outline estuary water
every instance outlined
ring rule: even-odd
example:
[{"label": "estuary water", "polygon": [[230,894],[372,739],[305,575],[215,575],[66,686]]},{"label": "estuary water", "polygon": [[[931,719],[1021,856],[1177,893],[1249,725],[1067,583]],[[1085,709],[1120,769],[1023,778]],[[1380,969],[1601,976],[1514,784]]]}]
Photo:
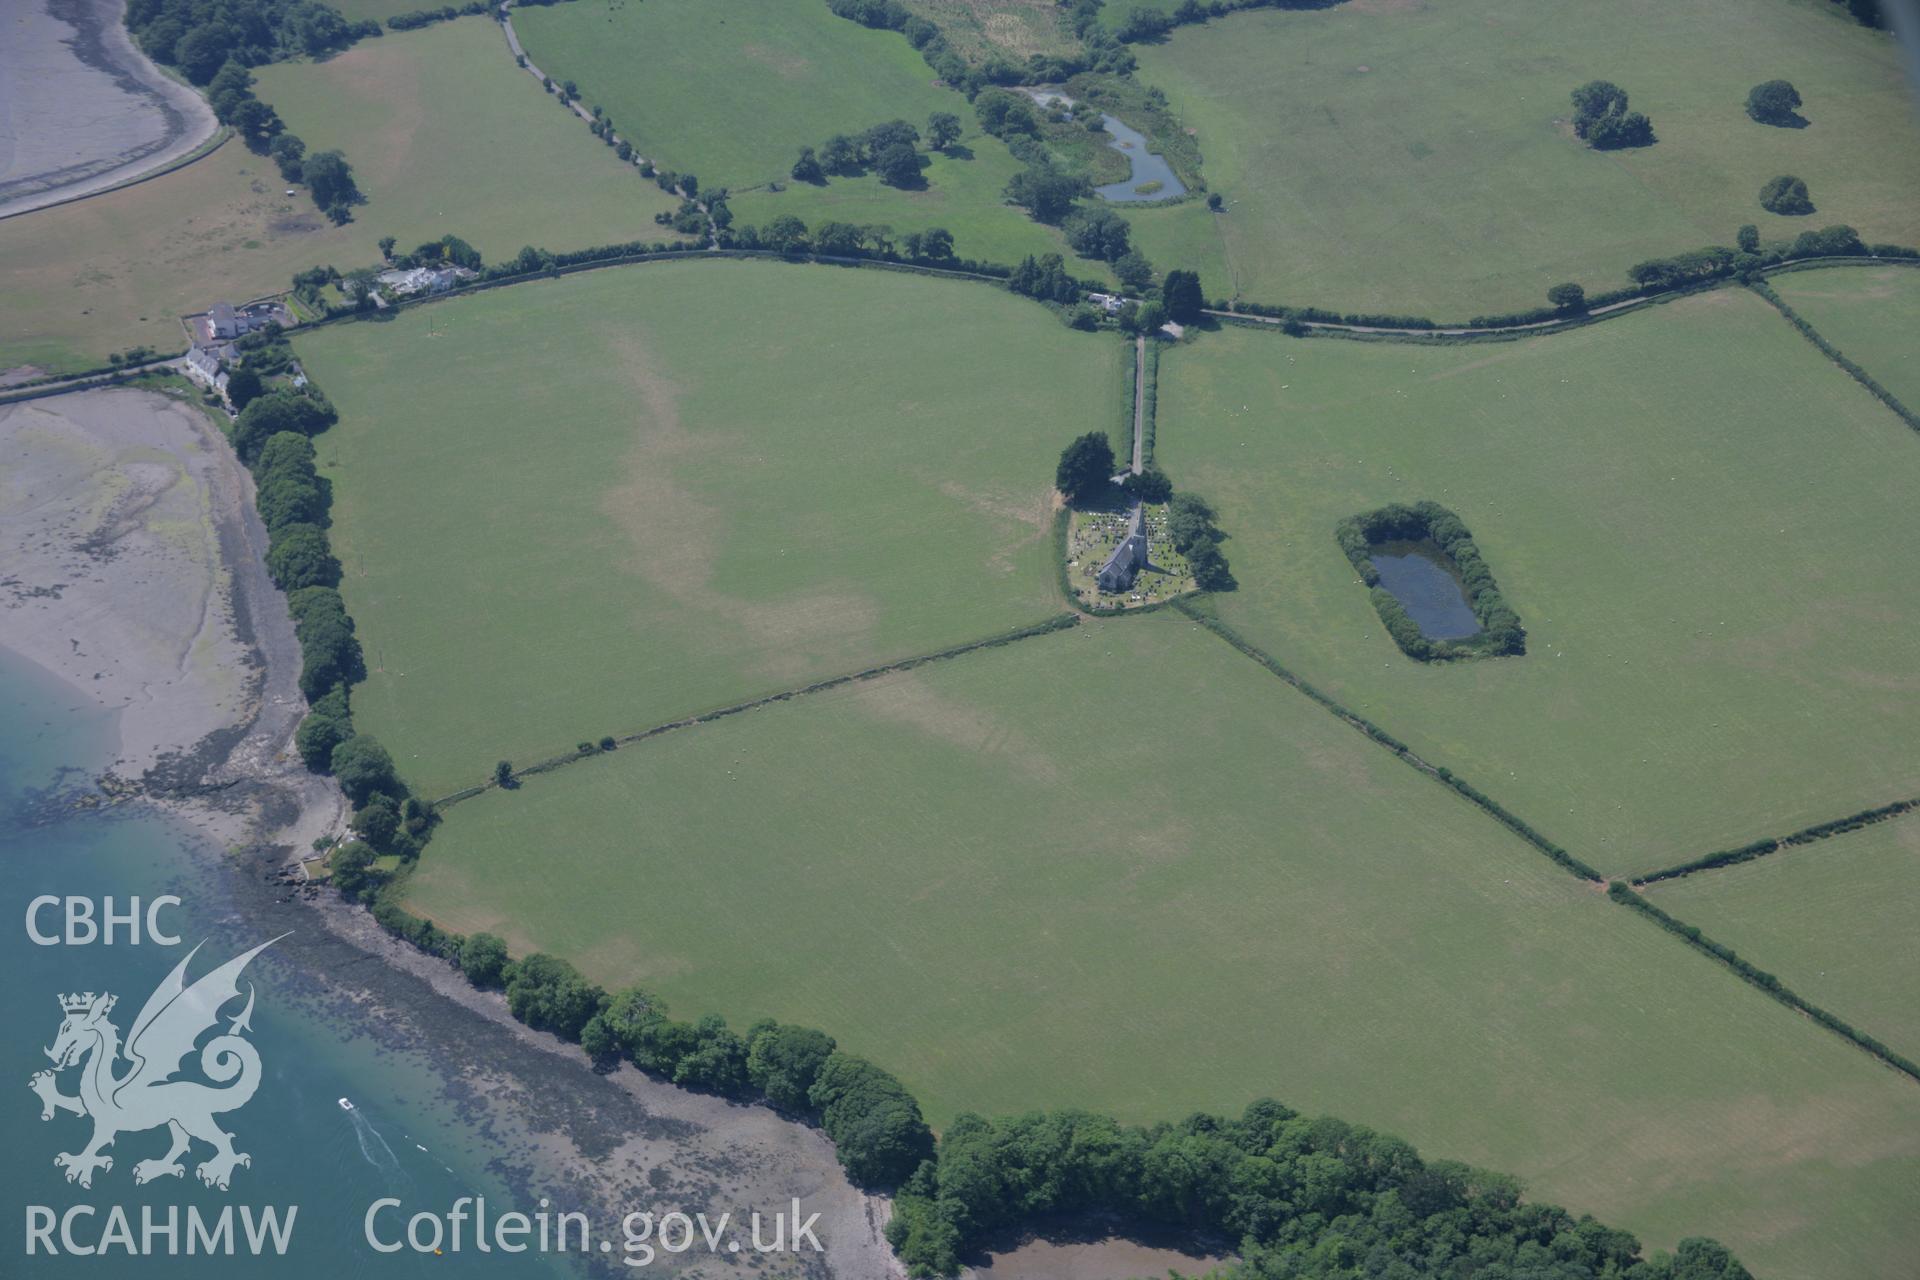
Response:
[{"label": "estuary water", "polygon": [[[65,685],[0,651],[0,956],[6,976],[0,995],[0,1197],[5,1203],[0,1275],[159,1278],[287,1277],[291,1280],[337,1280],[346,1274],[425,1275],[547,1276],[574,1275],[558,1257],[376,1252],[365,1243],[362,1220],[370,1204],[385,1195],[441,1211],[461,1195],[484,1194],[495,1204],[510,1203],[511,1189],[489,1162],[499,1152],[479,1111],[456,1103],[430,1055],[409,1044],[408,1009],[390,1006],[379,1014],[329,991],[306,974],[377,962],[323,931],[311,912],[254,872],[219,865],[231,856],[166,818],[137,811],[68,813],[47,794],[81,789],[116,746],[112,715],[87,706]],[[251,1159],[225,1192],[201,1185],[193,1171],[211,1150],[199,1143],[185,1159],[185,1175],[134,1185],[133,1166],[167,1151],[165,1129],[123,1133],[110,1149],[112,1169],[95,1174],[90,1190],[68,1183],[53,1156],[82,1150],[92,1122],[63,1111],[45,1122],[28,1078],[51,1065],[45,1053],[60,1027],[62,993],[111,991],[120,1000],[111,1018],[124,1035],[147,998],[193,945],[205,939],[189,978],[291,928],[247,969],[239,989],[257,992],[249,1037],[263,1062],[259,1090],[245,1106],[216,1118]],[[146,1257],[115,1247],[103,1256],[27,1255],[29,1215],[85,1205],[96,1212],[72,1218],[77,1244],[99,1246],[114,1205],[128,1214],[138,1248],[143,1205],[160,1215],[195,1207],[209,1224],[230,1206],[240,1236],[240,1208],[296,1210],[285,1256],[184,1256],[169,1256],[164,1237],[149,1237]],[[27,934],[28,905],[39,895],[148,902],[167,893],[184,900],[158,920],[181,944],[37,945]],[[40,932],[63,935],[60,908],[39,913]],[[76,1094],[80,1067],[60,1073],[61,1093]]]}]

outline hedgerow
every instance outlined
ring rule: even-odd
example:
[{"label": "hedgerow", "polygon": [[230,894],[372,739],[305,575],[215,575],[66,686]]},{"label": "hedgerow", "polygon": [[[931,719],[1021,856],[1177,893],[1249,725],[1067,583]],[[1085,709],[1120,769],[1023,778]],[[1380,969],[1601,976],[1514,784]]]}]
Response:
[{"label": "hedgerow", "polygon": [[1755,966],[1693,925],[1686,924],[1657,907],[1625,882],[1615,881],[1609,885],[1608,896],[1618,904],[1632,908],[1702,952],[1730,968],[1744,980],[1790,1008],[1804,1014],[1891,1067],[1920,1081],[1920,1066],[1874,1037],[1857,1029],[1839,1017],[1805,1000],[1771,973]]},{"label": "hedgerow", "polygon": [[1705,870],[1734,865],[1763,857],[1780,850],[1852,832],[1906,813],[1920,806],[1920,799],[1906,799],[1813,825],[1785,836],[1760,839],[1736,848],[1717,851],[1635,879],[1631,883],[1637,887],[1680,878]]},{"label": "hedgerow", "polygon": [[1835,347],[1768,285],[1762,280],[1756,279],[1749,282],[1749,287],[1775,307],[1805,338],[1915,431],[1920,431],[1920,415],[1911,410],[1865,370]]},{"label": "hedgerow", "polygon": [[1172,606],[1350,725],[1423,772],[1449,787],[1558,865],[1581,879],[1598,884],[1604,882],[1602,874],[1548,838],[1447,768],[1431,764],[1372,721],[1343,705],[1252,644],[1212,613],[1204,598],[1176,597]]},{"label": "hedgerow", "polygon": [[392,16],[387,21],[387,29],[395,31],[408,31],[461,17],[487,14],[492,6],[485,0],[471,0],[460,7],[449,5],[438,8],[417,10]]}]

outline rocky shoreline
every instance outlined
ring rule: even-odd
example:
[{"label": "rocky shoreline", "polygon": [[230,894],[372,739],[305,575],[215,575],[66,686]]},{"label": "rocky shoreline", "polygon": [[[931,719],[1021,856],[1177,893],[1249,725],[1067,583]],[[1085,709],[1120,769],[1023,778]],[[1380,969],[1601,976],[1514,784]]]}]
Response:
[{"label": "rocky shoreline", "polygon": [[[426,1055],[480,1129],[503,1140],[497,1169],[517,1192],[544,1194],[557,1187],[608,1221],[657,1205],[711,1213],[784,1209],[794,1197],[819,1218],[824,1255],[791,1257],[805,1275],[892,1280],[904,1275],[881,1236],[889,1204],[848,1185],[824,1134],[769,1111],[679,1089],[630,1068],[597,1072],[581,1050],[515,1022],[500,994],[475,990],[448,965],[386,935],[365,912],[306,880],[298,865],[315,838],[343,832],[347,806],[332,780],[307,774],[290,742],[306,706],[297,686],[300,655],[283,599],[264,573],[265,531],[252,507],[252,479],[199,408],[155,392],[119,389],[78,393],[0,408],[0,599],[7,648],[58,676],[86,703],[118,712],[119,758],[102,778],[53,792],[46,813],[150,803],[202,835],[241,912],[284,929],[291,911],[322,926],[283,948],[319,1000],[351,1003],[361,1021],[392,1028],[395,1044]],[[749,1256],[687,1254],[656,1265],[731,1270],[749,1266]]]}]

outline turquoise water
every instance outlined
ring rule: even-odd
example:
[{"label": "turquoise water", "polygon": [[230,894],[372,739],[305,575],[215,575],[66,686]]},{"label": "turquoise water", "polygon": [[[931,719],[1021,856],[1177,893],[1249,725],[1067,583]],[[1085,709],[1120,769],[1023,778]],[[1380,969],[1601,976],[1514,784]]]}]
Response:
[{"label": "turquoise water", "polygon": [[[377,1254],[364,1241],[362,1218],[374,1199],[397,1195],[413,1208],[442,1210],[461,1195],[483,1194],[497,1206],[515,1199],[491,1162],[501,1154],[482,1113],[455,1100],[429,1051],[433,1011],[425,1003],[380,1021],[310,980],[317,967],[377,964],[324,933],[306,907],[278,901],[279,890],[181,827],[148,814],[91,814],[34,822],[36,791],[84,782],[90,764],[111,757],[113,723],[37,671],[0,657],[0,954],[6,978],[0,997],[0,1197],[6,1202],[0,1276],[340,1278],[346,1268],[378,1275],[566,1275],[559,1259],[461,1253],[457,1260],[413,1253]],[[225,1193],[199,1184],[193,1169],[209,1152],[196,1143],[183,1178],[133,1185],[134,1162],[165,1154],[164,1130],[122,1134],[110,1151],[115,1163],[86,1190],[68,1183],[52,1157],[82,1148],[92,1123],[62,1111],[44,1123],[27,1079],[50,1065],[45,1054],[61,1023],[60,992],[113,991],[121,1000],[112,1018],[124,1034],[146,998],[195,942],[207,938],[191,977],[287,929],[298,931],[256,959],[241,982],[258,988],[250,1036],[264,1064],[259,1091],[246,1106],[218,1118],[252,1160]],[[138,1231],[141,1207],[196,1206],[210,1219],[226,1206],[299,1206],[286,1256],[70,1257],[26,1256],[28,1206],[46,1206],[60,1215],[73,1205],[94,1205],[99,1216],[75,1222],[82,1241],[99,1242],[110,1206],[123,1206]],[[183,945],[39,946],[26,936],[26,905],[39,894],[149,899],[169,892],[185,901],[162,919]],[[76,1093],[78,1069],[62,1073],[62,1092]]]}]

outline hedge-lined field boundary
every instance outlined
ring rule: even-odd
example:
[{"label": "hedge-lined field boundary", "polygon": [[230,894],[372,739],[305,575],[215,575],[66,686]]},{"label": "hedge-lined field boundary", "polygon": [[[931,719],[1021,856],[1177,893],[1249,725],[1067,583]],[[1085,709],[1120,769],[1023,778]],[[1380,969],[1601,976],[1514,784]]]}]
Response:
[{"label": "hedge-lined field boundary", "polygon": [[1686,877],[1702,871],[1748,862],[1784,849],[1811,843],[1862,829],[1907,813],[1920,807],[1920,798],[1901,800],[1810,826],[1787,835],[1760,839],[1740,847],[1713,852],[1677,865],[1634,878],[1630,883],[1637,888]]},{"label": "hedge-lined field boundary", "polygon": [[1444,784],[1573,876],[1596,886],[1605,883],[1605,877],[1446,767],[1433,765],[1375,723],[1344,706],[1258,648],[1189,597],[1177,597],[1169,604],[1361,733],[1388,749],[1408,764]]},{"label": "hedge-lined field boundary", "polygon": [[1637,910],[1756,987],[1898,1071],[1920,1083],[1920,1066],[1874,1037],[1856,1029],[1840,1017],[1802,998],[1770,973],[1742,959],[1737,953],[1656,907],[1624,880],[1608,882],[1606,878],[1446,768],[1434,766],[1370,721],[1347,708],[1294,673],[1184,597],[1170,602],[1175,608],[1353,727],[1387,748],[1410,765],[1444,783],[1565,870],[1592,885],[1608,884],[1608,896],[1616,903]]},{"label": "hedge-lined field boundary", "polygon": [[[1070,628],[1079,623],[1079,615],[1068,613],[1006,633],[832,677],[625,734],[609,735],[616,746],[634,744],[678,730],[705,724],[756,709],[856,683]],[[510,772],[509,780],[514,782],[606,753],[607,748],[593,744],[608,740],[603,736],[563,754],[555,755]],[[496,779],[458,791],[432,802],[436,811],[502,786]]]},{"label": "hedge-lined field boundary", "polygon": [[1802,1014],[1897,1071],[1920,1083],[1920,1065],[1868,1034],[1861,1032],[1843,1019],[1798,995],[1771,973],[1757,967],[1700,930],[1663,911],[1622,880],[1610,883],[1607,895],[1618,904],[1631,908],[1729,969],[1782,1004]]},{"label": "hedge-lined field boundary", "polygon": [[1851,377],[1916,432],[1920,432],[1920,415],[1910,409],[1859,365],[1846,356],[1800,315],[1763,280],[1750,281],[1748,287],[1778,310],[1796,330],[1819,350],[1834,364]]}]

